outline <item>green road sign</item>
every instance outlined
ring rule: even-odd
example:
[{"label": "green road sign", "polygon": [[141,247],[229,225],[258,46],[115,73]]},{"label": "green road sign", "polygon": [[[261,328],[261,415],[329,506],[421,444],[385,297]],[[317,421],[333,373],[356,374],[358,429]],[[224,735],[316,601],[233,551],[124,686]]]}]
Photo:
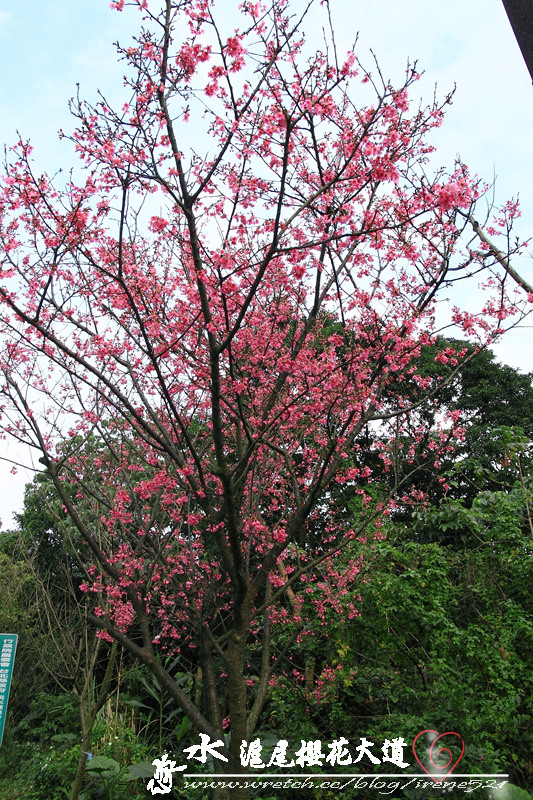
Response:
[{"label": "green road sign", "polygon": [[0,634],[0,747],[2,742],[8,702],[11,680],[18,637],[16,634]]}]

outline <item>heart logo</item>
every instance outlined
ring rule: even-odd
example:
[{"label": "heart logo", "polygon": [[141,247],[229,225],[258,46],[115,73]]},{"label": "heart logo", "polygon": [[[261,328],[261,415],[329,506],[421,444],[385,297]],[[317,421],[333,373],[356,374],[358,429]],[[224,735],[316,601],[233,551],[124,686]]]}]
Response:
[{"label": "heart logo", "polygon": [[[447,732],[439,734],[434,730],[424,730],[417,735],[413,741],[412,749],[416,760],[423,770],[437,783],[441,783],[450,775],[460,762],[464,753],[465,745],[461,736],[455,732]],[[425,734],[435,734],[429,749],[429,757],[432,767],[436,770],[442,771],[447,770],[443,777],[437,777],[427,769],[417,756],[416,749],[416,744],[419,738]],[[435,755],[434,749],[440,739],[447,736],[457,737],[461,745],[461,751],[454,764],[452,764],[453,757],[451,751],[448,747],[441,747]],[[437,765],[436,760],[442,755],[449,756],[445,765]]]}]

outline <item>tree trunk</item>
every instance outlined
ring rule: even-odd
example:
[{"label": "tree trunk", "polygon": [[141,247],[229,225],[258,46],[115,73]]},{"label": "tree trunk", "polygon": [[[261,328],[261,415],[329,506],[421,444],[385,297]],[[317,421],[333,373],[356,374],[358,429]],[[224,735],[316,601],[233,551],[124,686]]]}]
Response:
[{"label": "tree trunk", "polygon": [[90,752],[92,733],[92,725],[89,730],[83,732],[82,739],[81,749],[78,761],[74,782],[73,782],[70,795],[69,800],[78,800],[79,793],[82,787],[87,761],[87,753]]},{"label": "tree trunk", "polygon": [[[246,635],[242,634],[234,634],[233,640],[228,647],[226,656],[228,697],[231,723],[231,737],[230,750],[232,758],[229,767],[232,774],[245,773],[245,768],[241,765],[240,754],[241,743],[247,739],[247,719],[246,686],[244,671],[244,660]],[[250,789],[244,787],[231,787],[229,794],[230,800],[250,800]]]},{"label": "tree trunk", "polygon": [[103,680],[95,700],[92,695],[93,689],[94,672],[101,643],[99,639],[96,643],[87,666],[83,688],[78,698],[80,714],[80,722],[82,737],[81,749],[74,781],[72,786],[69,800],[78,800],[78,796],[81,789],[86,769],[87,755],[91,748],[92,734],[97,715],[109,695],[111,680],[115,665],[118,646],[118,642],[113,642]]}]

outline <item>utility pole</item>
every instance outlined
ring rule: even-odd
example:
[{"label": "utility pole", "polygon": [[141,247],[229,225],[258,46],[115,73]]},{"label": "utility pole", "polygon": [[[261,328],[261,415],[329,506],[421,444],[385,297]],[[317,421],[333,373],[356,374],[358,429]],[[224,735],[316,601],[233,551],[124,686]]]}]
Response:
[{"label": "utility pole", "polygon": [[533,0],[502,0],[508,17],[533,82]]}]

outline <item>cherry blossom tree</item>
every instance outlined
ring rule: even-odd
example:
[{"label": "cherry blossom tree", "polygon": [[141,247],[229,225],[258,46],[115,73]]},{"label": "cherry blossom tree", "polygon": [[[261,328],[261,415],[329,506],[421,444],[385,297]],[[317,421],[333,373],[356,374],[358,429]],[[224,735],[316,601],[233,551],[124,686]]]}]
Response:
[{"label": "cherry blossom tree", "polygon": [[[241,3],[237,28],[228,29],[223,10],[210,0],[136,0],[144,23],[131,46],[118,48],[127,69],[128,102],[115,111],[103,97],[94,107],[78,98],[71,103],[77,126],[71,138],[83,167],[62,183],[35,172],[29,144],[21,140],[8,154],[0,201],[2,370],[1,422],[4,432],[36,448],[67,514],[85,544],[78,555],[86,576],[82,589],[94,598],[93,621],[104,637],[117,641],[154,672],[197,729],[215,739],[231,733],[220,768],[238,772],[241,741],[250,740],[287,651],[275,637],[281,625],[294,625],[295,636],[306,636],[311,615],[319,630],[325,608],[356,616],[360,541],[377,536],[397,497],[410,498],[417,447],[431,451],[436,465],[459,432],[457,414],[429,433],[420,406],[438,402],[439,379],[423,377],[416,368],[421,346],[434,342],[438,328],[449,324],[482,347],[521,315],[521,301],[509,285],[510,227],[519,210],[510,202],[474,246],[466,240],[483,188],[462,163],[430,173],[430,133],[442,123],[444,103],[412,108],[408,94],[419,76],[413,64],[398,87],[361,65],[355,53],[338,54],[327,8],[283,0]],[[170,653],[200,670],[200,691],[190,694],[164,669],[161,653]],[[324,49],[310,53],[303,32],[309,15],[324,12]],[[465,352],[446,347],[436,358],[459,369]],[[445,300],[464,280],[466,308]]]}]

